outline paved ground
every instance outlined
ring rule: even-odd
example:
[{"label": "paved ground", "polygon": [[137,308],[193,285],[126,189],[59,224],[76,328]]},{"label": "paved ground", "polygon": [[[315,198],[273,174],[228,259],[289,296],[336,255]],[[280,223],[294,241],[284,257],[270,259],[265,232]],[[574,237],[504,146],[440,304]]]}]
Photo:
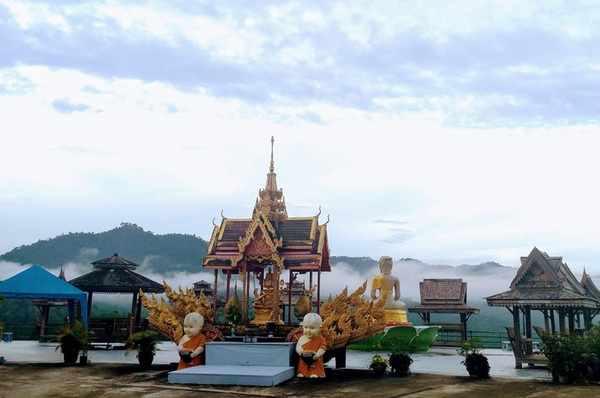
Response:
[{"label": "paved ground", "polygon": [[464,397],[554,397],[552,398],[600,397],[600,385],[565,386],[552,384],[546,380],[528,379],[494,378],[482,381],[473,380],[466,376],[457,376],[426,374],[415,374],[401,379],[388,375],[378,377],[366,369],[331,371],[325,380],[293,379],[280,385],[272,387],[217,386],[197,385],[172,385],[167,383],[167,375],[171,365],[158,365],[147,371],[143,371],[133,364],[120,364],[98,363],[86,365],[74,365],[30,363],[26,364],[7,363],[0,366],[0,398],[51,398],[92,397],[96,398],[111,397],[135,398],[146,397],[158,398],[209,397],[352,397],[409,397],[413,398]]},{"label": "paved ground", "polygon": [[[410,366],[414,373],[427,373],[458,376],[465,375],[466,371],[461,362],[462,358],[457,353],[456,348],[446,347],[433,347],[427,352],[413,354],[414,363]],[[63,363],[62,353],[56,350],[57,343],[40,343],[36,341],[14,341],[9,343],[0,342],[0,355],[9,362]],[[484,352],[488,358],[491,368],[490,374],[494,377],[501,377],[535,379],[550,379],[545,368],[535,368],[515,369],[514,357],[511,352],[503,351],[499,349],[486,349]],[[113,349],[91,350],[87,354],[91,363],[123,363],[138,364],[134,353],[127,355],[124,350]],[[176,349],[176,345],[170,342],[164,342],[159,345],[159,350],[154,360],[155,364],[167,365],[179,359]],[[359,369],[366,369],[374,352],[347,351],[347,367]],[[335,361],[331,360],[327,365],[335,367]],[[383,357],[387,357],[387,353],[382,353]]]},{"label": "paved ground", "polygon": [[397,378],[388,374],[378,378],[366,366],[372,353],[348,352],[348,369],[329,369],[327,378],[323,380],[307,380],[294,378],[278,386],[266,387],[189,385],[174,385],[167,382],[168,372],[174,369],[172,363],[177,357],[173,343],[164,343],[159,351],[152,369],[148,371],[140,370],[134,353],[126,356],[123,350],[94,350],[87,353],[90,363],[86,365],[63,365],[61,352],[55,351],[56,344],[17,341],[9,343],[0,343],[0,355],[7,360],[0,368],[0,398],[73,397],[136,397],[168,398],[191,397],[242,397],[246,396],[283,397],[411,397],[484,397],[488,398],[503,397],[600,397],[600,385],[561,386],[552,384],[546,370],[542,368],[515,369],[512,354],[499,350],[486,350],[491,367],[492,379],[480,381],[470,379],[454,348],[435,348],[426,353],[415,354],[411,377]]}]

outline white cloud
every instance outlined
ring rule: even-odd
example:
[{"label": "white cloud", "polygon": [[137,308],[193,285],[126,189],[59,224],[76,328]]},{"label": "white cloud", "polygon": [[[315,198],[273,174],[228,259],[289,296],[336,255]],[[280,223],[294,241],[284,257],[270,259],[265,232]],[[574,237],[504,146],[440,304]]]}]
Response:
[{"label": "white cloud", "polygon": [[[8,133],[3,136],[0,183],[0,252],[68,231],[102,231],[129,220],[156,232],[186,232],[208,237],[213,216],[248,216],[268,169],[270,136],[276,136],[275,165],[290,210],[305,214],[331,214],[330,241],[333,254],[379,256],[383,252],[425,260],[438,259],[457,264],[466,260],[493,260],[513,265],[536,244],[556,256],[567,252],[576,266],[598,267],[595,206],[599,199],[593,173],[598,167],[598,79],[597,28],[600,13],[592,6],[559,2],[422,2],[350,4],[345,3],[177,4],[158,1],[140,5],[125,3],[53,3],[8,1],[1,6],[0,37],[5,38],[0,69],[0,112]],[[402,227],[376,220],[403,222]]]}]

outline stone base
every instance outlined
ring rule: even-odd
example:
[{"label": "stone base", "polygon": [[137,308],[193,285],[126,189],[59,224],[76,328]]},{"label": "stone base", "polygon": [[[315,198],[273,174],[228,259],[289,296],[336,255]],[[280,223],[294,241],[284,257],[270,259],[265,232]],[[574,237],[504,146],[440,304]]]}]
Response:
[{"label": "stone base", "polygon": [[384,314],[386,323],[396,323],[403,324],[408,323],[408,319],[407,312],[406,310],[398,309],[390,310],[392,309],[384,309]]},{"label": "stone base", "polygon": [[257,366],[284,367],[288,367],[292,365],[292,353],[296,344],[290,342],[278,343],[252,343],[230,342],[208,342],[205,347],[206,351],[206,365],[218,365]]},{"label": "stone base", "polygon": [[225,385],[264,386],[273,386],[281,383],[294,377],[295,371],[293,367],[266,366],[245,366],[223,365],[201,365],[168,373],[168,382],[178,384],[202,384]]}]

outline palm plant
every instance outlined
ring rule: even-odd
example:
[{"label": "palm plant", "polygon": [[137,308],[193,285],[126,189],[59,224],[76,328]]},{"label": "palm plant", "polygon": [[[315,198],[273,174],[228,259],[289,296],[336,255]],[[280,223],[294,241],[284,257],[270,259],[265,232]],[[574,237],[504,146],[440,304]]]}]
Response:
[{"label": "palm plant", "polygon": [[457,353],[465,358],[461,363],[465,365],[470,376],[481,379],[486,379],[490,377],[489,372],[490,368],[488,360],[483,354],[483,346],[479,337],[472,337],[462,343]]},{"label": "palm plant", "polygon": [[87,348],[88,340],[88,332],[87,330],[80,321],[75,321],[72,326],[66,324],[62,326],[57,337],[59,344],[56,348],[56,350],[60,349],[63,354],[65,363],[76,363],[78,355],[80,350]]}]

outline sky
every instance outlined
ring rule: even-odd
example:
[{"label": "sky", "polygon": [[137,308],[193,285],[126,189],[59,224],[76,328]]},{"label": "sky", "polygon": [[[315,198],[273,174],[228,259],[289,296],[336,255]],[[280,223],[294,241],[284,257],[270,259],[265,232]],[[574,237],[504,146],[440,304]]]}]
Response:
[{"label": "sky", "polygon": [[0,253],[68,232],[103,232],[128,221],[156,234],[185,233],[209,239],[214,224],[227,218],[250,218],[259,189],[265,186],[274,136],[274,164],[290,217],[320,214],[320,222],[328,222],[329,246],[333,256],[413,258],[432,264],[461,265],[493,261],[516,268],[534,246],[552,256],[561,256],[574,272],[600,273],[600,191],[595,173],[600,169],[600,29],[600,10],[595,2],[551,1],[260,1],[0,1]]}]

